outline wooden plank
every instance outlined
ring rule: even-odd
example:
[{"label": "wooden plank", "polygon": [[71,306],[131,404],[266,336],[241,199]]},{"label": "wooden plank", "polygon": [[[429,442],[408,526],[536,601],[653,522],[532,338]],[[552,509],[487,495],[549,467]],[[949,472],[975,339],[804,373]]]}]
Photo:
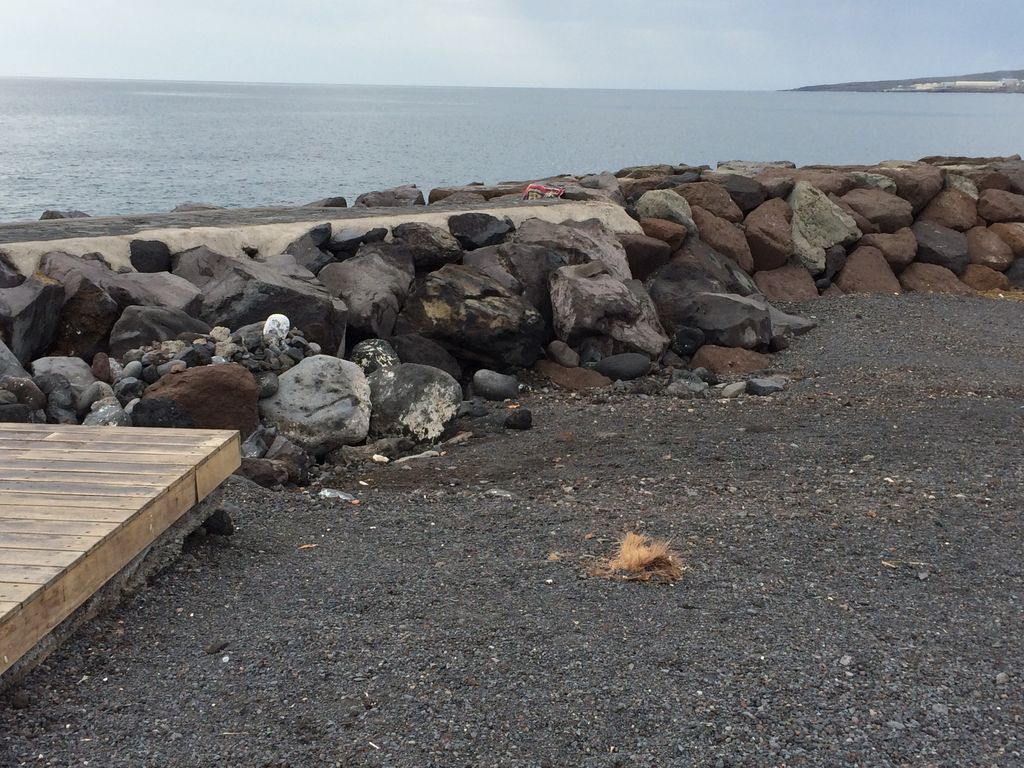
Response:
[{"label": "wooden plank", "polygon": [[192,467],[195,462],[185,461],[173,465],[165,462],[113,462],[108,459],[100,459],[91,461],[74,458],[55,457],[48,459],[21,459],[0,455],[0,477],[11,477],[11,472],[42,471],[54,468],[59,472],[80,473],[101,473],[105,475],[134,475],[146,478],[161,477],[172,474],[180,475],[183,471]]},{"label": "wooden plank", "polygon": [[42,476],[35,480],[0,480],[0,494],[16,494],[20,493],[57,495],[96,496],[123,498],[148,498],[161,490],[166,484],[141,482],[131,485],[119,485],[107,483],[96,483],[56,481],[51,482]]},{"label": "wooden plank", "polygon": [[0,582],[0,601],[9,602],[24,602],[43,589],[40,585],[6,582]]},{"label": "wooden plank", "polygon": [[0,547],[0,564],[7,565],[23,565],[56,566],[65,567],[71,564],[80,557],[82,553],[66,550],[11,549]]},{"label": "wooden plank", "polygon": [[218,446],[214,444],[208,446],[203,444],[177,445],[162,443],[107,442],[102,440],[84,441],[27,441],[19,439],[0,440],[0,447],[11,448],[18,450],[64,450],[66,455],[71,451],[83,449],[93,453],[117,453],[129,455],[136,453],[175,456],[193,456],[199,459]]},{"label": "wooden plank", "polygon": [[210,456],[198,464],[196,468],[196,479],[197,495],[199,500],[204,499],[241,465],[240,450],[240,435],[236,432],[230,439],[225,442]]},{"label": "wooden plank", "polygon": [[54,566],[18,565],[0,564],[0,582],[44,585],[60,574],[65,568]]},{"label": "wooden plank", "polygon": [[26,432],[45,433],[60,432],[97,434],[97,435],[130,433],[140,435],[160,436],[159,435],[212,437],[223,436],[228,430],[186,428],[161,428],[94,426],[85,427],[78,425],[59,424],[5,423],[0,425],[0,432]]},{"label": "wooden plank", "polygon": [[54,505],[43,506],[8,504],[2,504],[0,508],[0,519],[29,517],[41,520],[67,520],[87,522],[114,522],[119,523],[131,517],[136,511],[135,506],[127,509],[113,509],[102,507],[93,508],[76,506]]},{"label": "wooden plank", "polygon": [[[81,558],[68,568],[64,575],[30,599],[12,598],[25,601],[23,607],[0,622],[0,674],[35,645],[37,641],[70,615],[98,589],[132,560],[197,502],[194,475],[176,483],[152,502],[139,514],[112,533],[87,557]],[[0,597],[9,602],[13,599]]]},{"label": "wooden plank", "polygon": [[3,533],[26,533],[72,535],[99,536],[105,536],[120,525],[122,521],[112,522],[87,521],[72,519],[65,520],[13,518],[0,516],[0,546],[3,541]]},{"label": "wooden plank", "polygon": [[11,449],[0,446],[0,461],[14,460],[23,461],[60,461],[71,460],[83,462],[124,464],[131,463],[153,465],[164,465],[175,468],[191,468],[211,451],[164,453],[138,453],[129,449],[118,451],[95,452],[90,450],[78,450],[56,449],[47,447],[27,449]]},{"label": "wooden plank", "polygon": [[161,444],[191,446],[201,446],[207,441],[220,439],[214,434],[182,432],[174,433],[168,430],[136,430],[116,427],[106,431],[99,431],[52,427],[46,430],[7,429],[0,431],[0,441],[13,441],[26,442],[33,441],[87,443],[93,441],[97,442],[139,444]]},{"label": "wooden plank", "polygon": [[24,482],[73,484],[80,487],[96,485],[121,486],[135,486],[142,485],[156,487],[162,487],[181,476],[180,472],[120,473],[108,472],[98,467],[91,472],[66,472],[61,467],[61,462],[53,462],[48,469],[19,470],[0,464],[0,489],[5,488],[8,482],[15,481]]},{"label": "wooden plank", "polygon": [[0,509],[17,506],[22,507],[43,507],[52,508],[56,506],[85,507],[112,510],[137,510],[141,505],[139,499],[130,497],[119,498],[90,495],[61,495],[55,494],[5,493],[0,489]]},{"label": "wooden plank", "polygon": [[20,607],[20,603],[12,602],[4,602],[0,601],[0,621],[4,621],[5,614],[12,612],[16,609]]},{"label": "wooden plank", "polygon": [[68,550],[69,551],[84,552],[88,551],[101,540],[102,536],[83,536],[25,533],[5,533],[2,537],[3,548],[10,549]]}]

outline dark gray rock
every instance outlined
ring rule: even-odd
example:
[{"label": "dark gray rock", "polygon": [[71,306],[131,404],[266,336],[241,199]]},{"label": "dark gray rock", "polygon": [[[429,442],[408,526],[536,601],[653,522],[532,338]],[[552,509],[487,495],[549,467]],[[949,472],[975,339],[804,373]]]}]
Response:
[{"label": "dark gray rock", "polygon": [[361,208],[376,207],[404,207],[425,205],[425,200],[422,192],[414,185],[405,185],[394,188],[365,193],[358,196],[353,207]]},{"label": "dark gray rock", "polygon": [[580,362],[580,358],[579,354],[563,341],[556,339],[550,343],[546,349],[548,359],[553,361],[564,367],[571,368],[579,367]]},{"label": "dark gray rock", "polygon": [[109,334],[121,313],[121,306],[104,288],[91,278],[79,272],[71,273],[64,285],[65,297],[52,350],[56,354],[80,357],[90,359],[108,349]]},{"label": "dark gray rock", "polygon": [[784,391],[786,387],[787,383],[786,379],[779,377],[760,377],[748,380],[746,387],[746,392],[751,395],[758,396],[766,396]]},{"label": "dark gray rock", "polygon": [[132,420],[115,397],[109,397],[94,402],[82,422],[84,426],[94,426],[125,427],[132,426]]},{"label": "dark gray rock", "polygon": [[949,269],[958,275],[962,275],[970,261],[967,236],[960,232],[926,221],[918,221],[911,228],[918,242],[917,261],[938,265]]},{"label": "dark gray rock", "polygon": [[123,407],[133,400],[142,397],[146,387],[146,383],[136,378],[129,377],[119,379],[113,386],[114,395]]},{"label": "dark gray rock", "polygon": [[5,403],[0,405],[0,423],[31,423],[32,419],[32,410],[22,404],[17,403],[11,404]]},{"label": "dark gray rock", "polygon": [[739,347],[750,349],[766,346],[773,337],[771,314],[767,302],[734,294],[712,293],[699,293],[695,298],[697,309],[692,319],[695,326],[705,333],[706,343],[724,347]]},{"label": "dark gray rock", "polygon": [[30,378],[29,374],[15,355],[7,346],[0,337],[0,375],[8,375],[21,378]]},{"label": "dark gray rock", "polygon": [[0,289],[16,287],[25,281],[25,276],[21,275],[14,267],[8,264],[0,256]]},{"label": "dark gray rock", "polygon": [[648,356],[637,353],[622,353],[605,357],[596,364],[595,370],[605,376],[614,381],[618,380],[625,381],[636,379],[649,374],[651,367],[651,360]]},{"label": "dark gray rock", "polygon": [[683,369],[675,369],[672,373],[669,385],[664,392],[668,395],[685,399],[702,398],[707,396],[709,389],[709,384],[700,377],[696,372]]},{"label": "dark gray rock", "polygon": [[351,227],[334,232],[329,240],[323,247],[340,257],[355,255],[361,245],[384,241],[389,233],[388,228],[379,228]]},{"label": "dark gray rock", "polygon": [[474,394],[492,401],[503,401],[507,399],[516,399],[519,395],[519,382],[516,377],[487,369],[479,369],[472,378],[472,390]]},{"label": "dark gray rock", "polygon": [[347,199],[342,196],[331,196],[307,204],[302,207],[311,208],[347,208],[348,206]]},{"label": "dark gray rock", "polygon": [[415,334],[403,334],[391,338],[390,343],[400,358],[400,362],[418,364],[437,368],[446,372],[458,381],[462,379],[462,371],[459,362],[442,346],[431,339]]},{"label": "dark gray rock", "polygon": [[283,252],[293,257],[296,263],[314,274],[318,274],[325,266],[333,261],[335,257],[333,253],[325,249],[332,236],[332,228],[330,223],[324,223],[314,228],[288,245]]},{"label": "dark gray rock", "polygon": [[704,345],[706,338],[705,334],[700,328],[684,326],[676,328],[671,337],[670,349],[682,358],[687,359],[693,356],[700,347]]},{"label": "dark gray rock", "polygon": [[506,429],[512,430],[523,431],[531,429],[533,425],[533,415],[531,410],[526,408],[518,408],[509,411],[505,417],[504,425]]},{"label": "dark gray rock", "polygon": [[83,211],[72,209],[63,210],[51,209],[46,209],[40,217],[40,221],[51,220],[69,219],[76,218],[87,218],[91,216]]},{"label": "dark gray rock", "polygon": [[401,247],[381,243],[362,247],[357,255],[342,262],[328,265],[317,276],[331,295],[343,300],[348,308],[348,330],[353,340],[379,337],[384,339],[393,333],[396,319],[403,306],[415,275],[411,252]]},{"label": "dark gray rock", "polygon": [[64,292],[61,286],[31,278],[18,285],[10,288],[0,289],[0,337],[14,355],[23,365],[48,351],[55,340],[60,313],[64,298]]},{"label": "dark gray rock", "polygon": [[35,383],[46,397],[45,415],[48,423],[65,424],[77,424],[78,420],[76,408],[76,399],[70,383],[65,377],[59,374],[45,374],[34,378]]},{"label": "dark gray rock", "polygon": [[382,368],[392,367],[401,364],[400,358],[390,343],[382,339],[368,339],[354,346],[348,358],[358,365],[368,375]]},{"label": "dark gray rock", "polygon": [[176,401],[168,398],[146,398],[137,403],[131,412],[133,424],[138,427],[167,428],[194,428],[194,421],[190,413]]},{"label": "dark gray rock", "polygon": [[447,264],[457,264],[462,260],[463,250],[456,238],[446,230],[430,225],[416,222],[402,224],[392,229],[393,242],[397,245],[403,246],[412,259],[416,272],[428,272],[438,269]]},{"label": "dark gray rock", "polygon": [[110,355],[119,359],[128,351],[158,342],[176,339],[182,333],[208,334],[211,329],[210,325],[180,310],[148,306],[132,306],[126,308],[111,330],[109,345]]},{"label": "dark gray rock", "polygon": [[462,399],[462,391],[458,382],[444,371],[416,364],[402,364],[394,367],[380,369],[369,377],[372,405],[369,434],[374,437],[409,437],[418,441],[438,439],[457,416]]},{"label": "dark gray rock", "polygon": [[130,242],[130,260],[133,267],[136,271],[143,273],[169,272],[171,268],[171,252],[166,243],[156,240],[147,240],[135,239]]},{"label": "dark gray rock", "polygon": [[97,381],[91,366],[81,359],[73,357],[55,357],[37,358],[31,365],[33,379],[54,374],[61,376],[68,381],[76,397],[87,388]]},{"label": "dark gray rock", "polygon": [[[1017,288],[1024,288],[1024,258],[1018,258],[1005,273],[1011,285]],[[0,357],[0,367],[2,367],[2,357]]]},{"label": "dark gray rock", "polygon": [[448,221],[448,227],[450,232],[464,249],[468,251],[503,243],[515,232],[512,224],[507,218],[503,219],[484,213],[471,212],[451,216]]},{"label": "dark gray rock", "polygon": [[253,373],[254,378],[258,389],[258,397],[261,399],[272,396],[277,392],[279,387],[278,376],[274,371],[259,371]]}]

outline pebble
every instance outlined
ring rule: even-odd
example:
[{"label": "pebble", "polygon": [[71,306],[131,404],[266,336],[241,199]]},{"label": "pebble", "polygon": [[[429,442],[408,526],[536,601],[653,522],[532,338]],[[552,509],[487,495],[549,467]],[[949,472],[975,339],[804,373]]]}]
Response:
[{"label": "pebble", "polygon": [[143,370],[143,365],[141,361],[137,360],[129,362],[125,365],[122,371],[122,378],[133,378],[138,379],[141,377]]},{"label": "pebble", "polygon": [[1001,672],[996,675],[995,680],[996,685],[1006,685],[1009,683],[1010,677],[1008,673],[1004,672]]},{"label": "pebble", "polygon": [[746,385],[746,393],[756,396],[766,396],[778,393],[784,391],[787,381],[781,377],[765,377],[750,379]]},{"label": "pebble", "polygon": [[747,385],[746,382],[734,382],[723,386],[720,393],[722,398],[732,399],[737,398],[745,394]]}]

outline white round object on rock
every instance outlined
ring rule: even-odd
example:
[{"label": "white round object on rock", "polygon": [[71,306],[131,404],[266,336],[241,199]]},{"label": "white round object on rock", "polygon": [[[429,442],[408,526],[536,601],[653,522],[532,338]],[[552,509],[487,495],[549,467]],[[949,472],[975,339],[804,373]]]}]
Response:
[{"label": "white round object on rock", "polygon": [[288,317],[282,314],[273,314],[267,318],[263,330],[263,336],[269,340],[276,340],[282,343],[287,336],[290,329],[290,321]]}]

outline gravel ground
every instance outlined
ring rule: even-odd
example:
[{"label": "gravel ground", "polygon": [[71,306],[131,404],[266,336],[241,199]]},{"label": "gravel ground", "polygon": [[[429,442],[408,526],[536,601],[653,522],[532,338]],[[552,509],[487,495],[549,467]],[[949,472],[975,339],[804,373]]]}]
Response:
[{"label": "gravel ground", "polygon": [[[776,359],[776,369],[798,379],[785,394],[773,398],[698,402],[632,395],[535,394],[527,399],[537,424],[532,431],[473,439],[438,459],[340,473],[330,484],[359,494],[359,506],[288,492],[232,490],[240,510],[236,537],[198,542],[148,589],[86,629],[0,702],[0,765],[65,766],[653,766],[1024,766],[1024,646],[1020,436],[1024,414],[1024,303],[910,296],[822,300],[802,308],[822,325]],[[629,529],[672,539],[688,568],[674,587],[588,578],[589,565]]]}]

